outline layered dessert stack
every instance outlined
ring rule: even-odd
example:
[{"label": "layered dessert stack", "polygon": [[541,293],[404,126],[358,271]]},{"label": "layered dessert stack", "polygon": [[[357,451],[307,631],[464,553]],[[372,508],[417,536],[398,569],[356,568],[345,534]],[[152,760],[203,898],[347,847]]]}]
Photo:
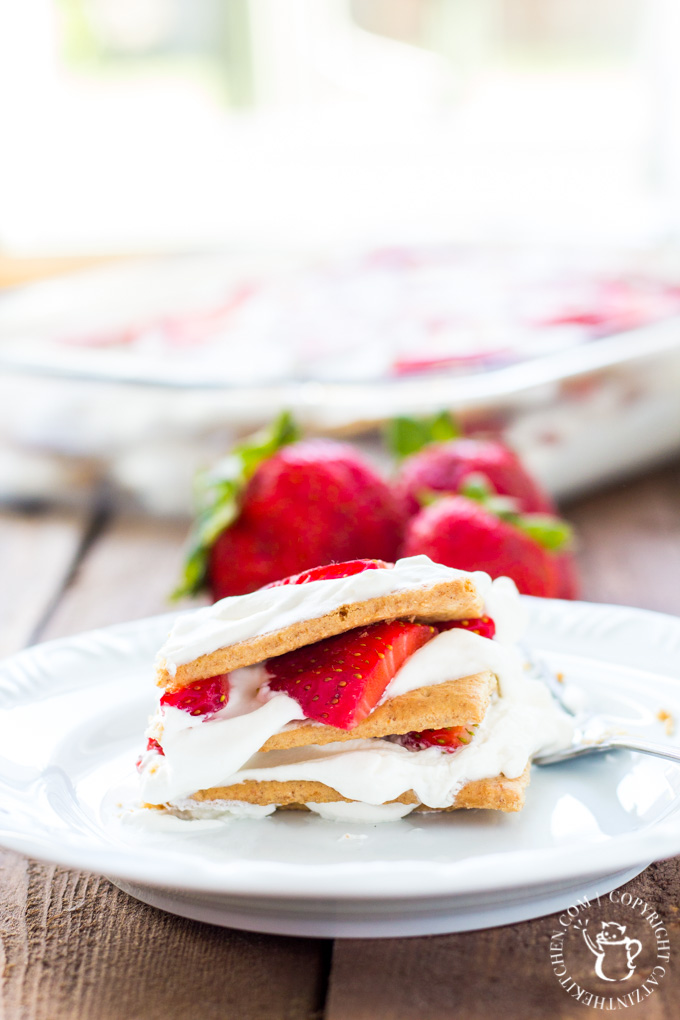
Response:
[{"label": "layered dessert stack", "polygon": [[361,560],[315,568],[244,596],[230,597],[179,618],[158,656],[157,680],[163,691],[147,732],[147,749],[138,762],[144,803],[185,817],[264,816],[280,808],[308,809],[328,818],[370,821],[402,817],[411,811],[477,808],[516,811],[523,807],[532,754],[570,739],[570,724],[541,683],[529,678],[515,643],[524,628],[524,613],[513,581],[450,569],[419,555],[390,564],[374,560]]}]

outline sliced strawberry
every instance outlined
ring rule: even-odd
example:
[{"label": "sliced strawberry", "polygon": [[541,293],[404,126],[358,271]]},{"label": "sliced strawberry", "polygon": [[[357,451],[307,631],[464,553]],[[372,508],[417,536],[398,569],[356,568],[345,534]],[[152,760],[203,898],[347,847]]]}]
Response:
[{"label": "sliced strawberry", "polygon": [[[149,738],[147,742],[146,753],[153,751],[161,755],[165,754],[159,742],[154,738]],[[141,772],[142,768],[143,756],[140,754],[135,763],[136,770]]]},{"label": "sliced strawberry", "polygon": [[430,747],[438,747],[447,753],[452,753],[462,746],[468,744],[474,735],[473,729],[464,725],[438,729],[429,729],[421,731],[411,731],[400,738],[400,744],[412,751],[423,750]]},{"label": "sliced strawberry", "polygon": [[393,564],[381,560],[369,559],[357,559],[338,563],[332,563],[313,568],[270,583],[263,587],[268,588],[286,585],[297,585],[315,581],[341,578],[354,575],[369,570],[392,568]]},{"label": "sliced strawberry", "polygon": [[229,696],[229,683],[228,674],[224,674],[197,681],[176,691],[164,694],[159,701],[162,706],[170,706],[181,709],[194,716],[212,716],[227,704]]},{"label": "sliced strawberry", "polygon": [[468,630],[481,636],[492,639],[496,630],[494,620],[487,616],[477,618],[473,618],[441,622],[437,624],[437,630],[442,631],[459,628]]},{"label": "sliced strawberry", "polygon": [[341,729],[351,729],[368,716],[380,699],[390,681],[410,655],[437,634],[435,627],[394,620],[353,630],[268,660],[269,686],[272,690],[285,692],[299,703],[306,717]]}]

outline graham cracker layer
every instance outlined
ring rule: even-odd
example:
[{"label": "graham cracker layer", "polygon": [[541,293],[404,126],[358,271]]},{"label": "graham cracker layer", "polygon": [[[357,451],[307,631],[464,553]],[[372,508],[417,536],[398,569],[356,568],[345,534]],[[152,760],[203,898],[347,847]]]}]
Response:
[{"label": "graham cracker layer", "polygon": [[479,723],[484,718],[492,693],[496,690],[497,682],[495,675],[489,672],[481,673],[408,692],[391,699],[375,709],[368,717],[352,729],[346,730],[324,725],[304,724],[274,735],[262,745],[261,751],[284,750],[309,745],[320,745],[340,741],[372,738],[442,727]]},{"label": "graham cracker layer", "polygon": [[[461,789],[453,805],[440,810],[447,811],[478,808],[496,810],[507,813],[520,811],[523,807],[525,802],[525,796],[530,780],[530,764],[527,765],[523,773],[518,778],[508,778],[502,775],[493,778],[474,781],[469,783]],[[431,810],[421,804],[416,811],[426,811]]]},{"label": "graham cracker layer", "polygon": [[[238,801],[261,805],[275,804],[280,807],[291,809],[305,809],[306,803],[352,802],[328,786],[316,781],[261,781],[247,780],[242,783],[200,791],[193,795],[192,799],[201,802],[216,800]],[[433,809],[419,803],[414,791],[408,791],[388,803],[420,804],[416,810],[450,811],[466,808],[478,808],[511,812],[522,810],[530,777],[530,764],[518,778],[508,778],[502,775],[490,778],[472,781],[463,786],[450,807]]]},{"label": "graham cracker layer", "polygon": [[483,602],[470,578],[461,578],[424,588],[417,588],[340,606],[332,612],[318,618],[296,623],[284,628],[216,650],[177,667],[176,675],[172,677],[162,661],[157,670],[157,683],[169,691],[174,691],[195,681],[259,663],[267,659],[356,628],[383,621],[399,619],[428,623],[479,616],[483,609]]}]

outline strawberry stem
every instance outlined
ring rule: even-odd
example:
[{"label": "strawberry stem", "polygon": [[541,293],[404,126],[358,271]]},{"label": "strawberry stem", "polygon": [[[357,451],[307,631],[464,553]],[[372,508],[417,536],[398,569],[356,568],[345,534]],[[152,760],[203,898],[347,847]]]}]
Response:
[{"label": "strawberry stem", "polygon": [[285,446],[299,439],[299,430],[290,412],[285,411],[268,427],[257,432],[236,447],[212,468],[198,473],[194,485],[195,518],[189,536],[180,583],[171,595],[172,600],[197,594],[206,586],[209,551],[220,534],[235,521],[239,514],[241,498],[247,484],[259,466]]}]

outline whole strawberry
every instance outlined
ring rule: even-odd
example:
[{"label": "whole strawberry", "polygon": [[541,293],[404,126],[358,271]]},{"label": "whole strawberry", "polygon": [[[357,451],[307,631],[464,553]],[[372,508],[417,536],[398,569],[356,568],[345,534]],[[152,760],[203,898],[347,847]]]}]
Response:
[{"label": "whole strawberry", "polygon": [[[435,494],[466,494],[490,508],[500,510],[506,521],[516,524],[521,515],[555,515],[554,503],[529,473],[516,453],[499,440],[462,438],[455,423],[449,414],[443,413],[428,419],[397,418],[391,424],[388,439],[394,453],[404,458],[394,483],[395,492],[404,504],[409,516],[417,515],[423,502],[431,502]],[[539,523],[533,531],[551,544],[550,568],[558,577],[552,596],[570,599],[578,597],[579,589],[576,567],[565,537],[569,529],[561,522],[548,524],[547,531]],[[502,507],[504,497],[508,497],[507,506]]]},{"label": "whole strawberry", "polygon": [[183,584],[176,594],[191,594],[206,586],[214,599],[246,593],[279,579],[326,563],[366,558],[394,561],[402,539],[405,517],[402,506],[386,483],[351,445],[323,439],[297,440],[297,433],[289,415],[282,415],[269,430],[233,452],[217,469],[203,478],[199,495],[199,508]]},{"label": "whole strawberry", "polygon": [[445,496],[420,510],[408,523],[403,551],[406,556],[425,554],[438,563],[466,570],[484,570],[494,578],[503,575],[512,577],[521,593],[547,597],[561,597],[561,581],[558,555],[548,547],[559,547],[560,540],[566,540],[567,532],[560,533],[562,522],[539,515],[523,515],[508,513],[506,520],[481,503],[462,495]]},{"label": "whole strawberry", "polygon": [[457,493],[470,476],[483,474],[498,495],[514,497],[521,512],[554,514],[555,507],[548,495],[544,493],[523,465],[516,453],[500,441],[488,439],[456,438],[442,443],[431,443],[403,461],[395,482],[396,493],[404,500],[410,516],[416,513],[420,507],[420,494],[427,492]]}]

